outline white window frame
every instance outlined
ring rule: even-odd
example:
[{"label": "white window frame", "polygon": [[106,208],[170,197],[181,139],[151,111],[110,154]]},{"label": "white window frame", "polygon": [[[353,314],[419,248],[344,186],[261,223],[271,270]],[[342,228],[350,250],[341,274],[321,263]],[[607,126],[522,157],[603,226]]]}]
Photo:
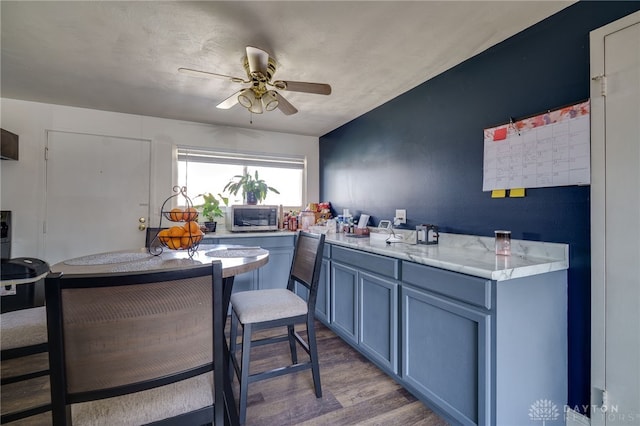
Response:
[{"label": "white window frame", "polygon": [[305,156],[299,155],[291,155],[257,152],[240,151],[198,147],[182,145],[176,146],[176,164],[181,161],[195,161],[204,163],[237,165],[246,167],[251,166],[257,167],[272,166],[282,168],[289,168],[302,170],[301,195],[301,205],[283,206],[286,210],[299,209],[306,205],[307,191],[307,160]]}]

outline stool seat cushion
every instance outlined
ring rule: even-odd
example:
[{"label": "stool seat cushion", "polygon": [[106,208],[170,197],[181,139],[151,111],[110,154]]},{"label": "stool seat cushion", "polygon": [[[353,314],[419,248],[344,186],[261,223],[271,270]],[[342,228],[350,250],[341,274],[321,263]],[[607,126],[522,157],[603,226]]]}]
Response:
[{"label": "stool seat cushion", "polygon": [[116,425],[137,425],[146,424],[179,415],[179,414],[196,410],[213,404],[213,373],[208,373],[160,387],[134,393],[105,399],[79,403],[71,405],[73,425],[111,426]]},{"label": "stool seat cushion", "polygon": [[231,296],[231,304],[239,320],[243,324],[250,324],[269,321],[302,315],[306,315],[308,310],[307,302],[288,289],[267,289],[263,290],[246,291],[236,293]]},{"label": "stool seat cushion", "polygon": [[47,342],[47,334],[46,311],[45,305],[40,307],[23,309],[5,313],[0,315],[0,338],[2,350],[30,346]]}]

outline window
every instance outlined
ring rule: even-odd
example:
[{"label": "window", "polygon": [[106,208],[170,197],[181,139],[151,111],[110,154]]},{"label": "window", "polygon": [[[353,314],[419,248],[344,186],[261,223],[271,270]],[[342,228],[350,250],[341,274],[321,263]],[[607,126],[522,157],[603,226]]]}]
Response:
[{"label": "window", "polygon": [[229,205],[239,204],[243,203],[241,191],[236,196],[222,192],[225,185],[236,175],[242,175],[245,170],[253,175],[257,170],[260,179],[264,179],[268,185],[278,190],[280,194],[268,192],[263,204],[282,205],[288,207],[301,207],[303,200],[303,180],[305,169],[305,158],[256,154],[228,152],[182,147],[178,147],[178,185],[187,187],[187,193],[196,205],[202,200],[194,200],[198,194],[209,192],[216,195],[220,193],[229,198]]}]

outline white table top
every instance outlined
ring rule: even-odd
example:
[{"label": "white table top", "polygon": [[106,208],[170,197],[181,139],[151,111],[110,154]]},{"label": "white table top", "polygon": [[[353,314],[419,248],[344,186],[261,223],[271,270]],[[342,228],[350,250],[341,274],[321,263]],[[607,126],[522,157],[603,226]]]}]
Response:
[{"label": "white table top", "polygon": [[213,245],[201,244],[191,259],[186,250],[173,250],[165,249],[158,257],[148,253],[147,248],[125,250],[88,255],[59,262],[51,267],[51,272],[61,272],[65,274],[106,273],[119,273],[181,269],[200,266],[209,263],[214,260],[221,260],[223,268],[223,277],[234,276],[264,266],[268,261],[268,251],[258,247],[248,247],[233,245]]}]

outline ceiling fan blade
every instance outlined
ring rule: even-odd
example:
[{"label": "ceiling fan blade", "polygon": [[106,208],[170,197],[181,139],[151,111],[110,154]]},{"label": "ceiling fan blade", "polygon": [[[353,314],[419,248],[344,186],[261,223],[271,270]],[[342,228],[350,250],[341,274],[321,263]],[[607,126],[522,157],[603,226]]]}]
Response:
[{"label": "ceiling fan blade", "polygon": [[262,73],[263,77],[267,75],[267,70],[269,58],[269,54],[265,51],[261,49],[251,46],[247,46],[246,49],[247,61],[248,59],[250,73],[253,74],[258,72]]},{"label": "ceiling fan blade", "polygon": [[238,97],[239,93],[243,90],[241,90],[234,93],[226,99],[224,100],[216,106],[216,108],[221,109],[229,109],[236,105],[238,102]]},{"label": "ceiling fan blade", "polygon": [[332,90],[330,84],[315,83],[292,81],[277,80],[273,82],[273,86],[280,90],[285,90],[289,91],[302,92],[315,94],[330,95]]},{"label": "ceiling fan blade", "polygon": [[211,77],[222,78],[230,80],[237,83],[246,83],[250,82],[241,78],[215,73],[203,71],[187,68],[182,67],[177,70],[184,74],[199,77]]},{"label": "ceiling fan blade", "polygon": [[278,104],[278,109],[279,109],[286,115],[292,115],[298,112],[298,110],[281,95],[279,93],[275,92],[277,94]]}]

